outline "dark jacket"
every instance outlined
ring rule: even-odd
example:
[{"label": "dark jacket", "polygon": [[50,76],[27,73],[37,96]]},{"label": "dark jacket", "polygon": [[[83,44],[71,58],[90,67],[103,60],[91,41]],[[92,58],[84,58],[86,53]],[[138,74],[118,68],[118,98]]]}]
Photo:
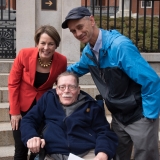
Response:
[{"label": "dark jacket", "polygon": [[160,109],[160,78],[140,54],[138,50],[134,44],[126,37],[121,34],[115,30],[109,30],[109,31],[101,29],[102,35],[102,47],[99,51],[99,55],[98,62],[95,56],[91,49],[88,43],[83,50],[83,52],[80,61],[72,65],[68,66],[67,70],[75,73],[79,76],[81,76],[89,72],[90,72],[95,83],[99,91],[105,100],[107,106],[110,111],[119,121],[125,125],[130,124],[138,120],[143,116],[152,119],[158,118]]},{"label": "dark jacket", "polygon": [[116,151],[117,143],[117,137],[114,132],[111,131],[109,124],[106,119],[105,115],[104,108],[97,103],[94,99],[87,94],[82,91],[81,90],[81,94],[86,95],[85,102],[74,111],[70,116],[66,117],[65,113],[62,107],[56,94],[55,90],[51,90],[46,92],[33,108],[28,112],[26,116],[24,116],[21,122],[21,127],[20,127],[22,139],[25,145],[29,139],[38,135],[36,130],[44,120],[45,126],[43,133],[43,137],[46,142],[45,149],[48,154],[58,153],[68,155],[71,153],[79,155],[91,149],[95,149],[95,155],[99,152],[105,152],[109,157],[110,160],[114,155]]}]

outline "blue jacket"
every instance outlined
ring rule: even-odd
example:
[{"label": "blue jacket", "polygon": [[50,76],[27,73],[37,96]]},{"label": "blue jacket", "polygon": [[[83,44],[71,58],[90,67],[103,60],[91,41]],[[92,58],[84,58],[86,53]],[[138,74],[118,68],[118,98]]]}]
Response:
[{"label": "blue jacket", "polygon": [[108,108],[115,117],[124,124],[129,124],[139,119],[143,116],[152,119],[158,118],[160,109],[160,78],[140,54],[136,46],[132,42],[132,41],[115,30],[111,30],[109,31],[101,29],[102,33],[102,47],[99,52],[99,62],[95,57],[90,48],[89,44],[87,44],[83,51],[79,62],[68,66],[67,70],[75,72],[79,76],[81,76],[89,72],[90,72],[95,83],[99,91],[102,95],[105,100],[106,104]]},{"label": "blue jacket", "polygon": [[33,108],[24,116],[21,122],[21,127],[20,127],[22,139],[25,145],[30,138],[37,136],[39,136],[36,130],[37,130],[42,122],[43,121],[45,125],[43,133],[43,137],[46,142],[45,149],[48,154],[58,153],[68,155],[71,153],[79,155],[91,149],[95,149],[95,155],[99,152],[104,152],[108,155],[110,160],[114,156],[118,142],[116,134],[110,130],[110,126],[105,117],[104,108],[97,103],[94,99],[87,94],[82,91],[80,93],[86,95],[84,104],[78,107],[70,116],[66,117],[65,113],[62,107],[56,94],[55,90],[51,90],[46,92]]}]

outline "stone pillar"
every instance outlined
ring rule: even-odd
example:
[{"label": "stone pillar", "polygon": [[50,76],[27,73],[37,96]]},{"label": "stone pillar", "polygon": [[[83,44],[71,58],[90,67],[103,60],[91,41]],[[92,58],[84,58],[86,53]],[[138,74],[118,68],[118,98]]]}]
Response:
[{"label": "stone pillar", "polygon": [[[80,42],[74,38],[74,36],[70,33],[69,29],[63,29],[62,30],[61,25],[69,11],[70,10],[75,7],[81,6],[81,1],[79,0],[56,0],[57,4],[57,9],[55,10],[42,10],[41,1],[42,0],[17,0],[16,5],[17,3],[17,30],[16,28],[17,34],[16,39],[16,43],[17,53],[21,48],[28,47],[33,47],[35,46],[34,39],[35,30],[39,28],[41,25],[45,25],[47,24],[51,25],[55,27],[59,33],[61,37],[61,41],[60,46],[56,50],[66,56],[69,62],[74,62],[79,60],[80,56]],[[54,2],[56,1],[52,0],[50,1]]]},{"label": "stone pillar", "polygon": [[[69,29],[62,29],[62,53],[66,55],[68,59],[68,61],[73,62],[78,61],[80,57],[80,42],[76,39],[74,37],[72,34],[73,33],[70,33]],[[67,14],[72,8],[81,6],[81,0],[62,0],[63,4],[62,2],[62,22],[63,22]]]},{"label": "stone pillar", "polygon": [[18,55],[19,50],[22,48],[30,47],[34,47],[35,45],[34,41],[35,27],[35,20],[36,22],[35,15],[35,0],[17,0],[16,3],[16,37],[16,51]]}]

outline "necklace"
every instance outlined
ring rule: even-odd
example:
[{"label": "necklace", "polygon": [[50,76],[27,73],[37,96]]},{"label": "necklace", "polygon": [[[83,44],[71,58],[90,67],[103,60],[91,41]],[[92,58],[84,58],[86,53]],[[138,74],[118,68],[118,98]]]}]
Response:
[{"label": "necklace", "polygon": [[51,65],[52,61],[52,58],[48,64],[43,64],[40,58],[38,58],[38,59],[40,66],[46,68],[44,67],[49,67]]}]

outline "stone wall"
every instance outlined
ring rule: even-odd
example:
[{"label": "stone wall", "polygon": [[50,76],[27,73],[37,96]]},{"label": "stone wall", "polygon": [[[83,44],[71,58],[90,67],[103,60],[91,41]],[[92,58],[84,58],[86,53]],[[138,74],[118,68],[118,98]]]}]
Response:
[{"label": "stone wall", "polygon": [[73,37],[73,36],[68,29],[62,29],[61,26],[62,22],[64,21],[65,17],[69,11],[70,10],[75,7],[80,6],[81,6],[81,1],[79,0],[57,0],[57,9],[55,10],[42,10],[41,1],[37,0],[17,0],[16,4],[17,12],[16,19],[17,17],[17,26],[16,43],[17,55],[21,48],[32,47],[36,46],[35,45],[34,40],[34,36],[36,29],[37,29],[42,25],[43,25],[47,24],[52,25],[56,28],[60,35],[62,40],[60,45],[57,49],[57,51],[63,54],[67,57],[68,61],[76,61],[78,60],[80,56],[79,51],[80,53],[80,42],[74,38]]}]

